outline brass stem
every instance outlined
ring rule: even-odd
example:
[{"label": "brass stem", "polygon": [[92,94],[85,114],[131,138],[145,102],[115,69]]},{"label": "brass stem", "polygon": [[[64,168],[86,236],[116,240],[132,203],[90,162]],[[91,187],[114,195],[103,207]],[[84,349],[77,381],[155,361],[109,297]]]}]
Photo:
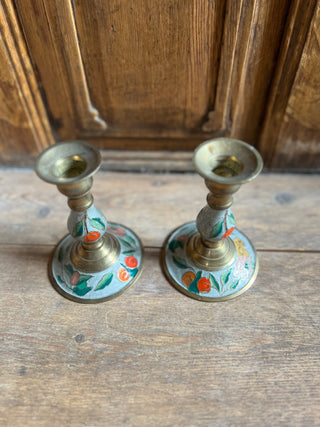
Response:
[{"label": "brass stem", "polygon": [[187,243],[186,251],[190,259],[200,268],[207,270],[221,270],[234,262],[236,255],[236,248],[231,238],[228,236],[222,239],[218,240],[214,237],[209,237],[212,235],[213,227],[216,223],[223,223],[225,229],[227,232],[227,218],[228,210],[232,204],[233,199],[232,194],[239,189],[239,185],[228,186],[222,185],[216,185],[214,182],[206,180],[206,184],[210,191],[207,197],[207,206],[201,210],[197,218],[197,223],[198,233],[192,236]]}]

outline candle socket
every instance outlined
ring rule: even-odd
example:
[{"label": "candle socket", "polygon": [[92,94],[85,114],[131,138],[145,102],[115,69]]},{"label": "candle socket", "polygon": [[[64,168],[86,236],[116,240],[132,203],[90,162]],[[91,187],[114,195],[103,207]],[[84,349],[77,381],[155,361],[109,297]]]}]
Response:
[{"label": "candle socket", "polygon": [[68,204],[71,210],[67,224],[70,233],[62,239],[55,249],[52,259],[49,264],[49,273],[52,284],[62,295],[76,302],[91,303],[106,301],[119,295],[135,282],[141,273],[143,257],[143,250],[140,240],[132,230],[120,224],[108,222],[100,210],[95,207],[91,189],[93,181],[92,177],[97,171],[101,164],[100,152],[93,146],[83,141],[68,141],[55,144],[41,153],[36,162],[35,170],[39,177],[45,181],[56,185],[59,191],[68,198]]},{"label": "candle socket", "polygon": [[229,138],[218,138],[204,142],[194,152],[193,161],[196,171],[205,179],[205,183],[209,191],[207,198],[207,204],[199,213],[195,221],[180,226],[170,234],[163,246],[162,261],[164,271],[168,279],[178,290],[195,299],[206,301],[224,301],[235,297],[246,291],[253,284],[258,272],[258,259],[254,247],[247,237],[235,227],[235,218],[230,209],[233,200],[232,195],[239,190],[241,185],[254,179],[262,170],[263,162],[259,153],[250,145],[242,141]]}]

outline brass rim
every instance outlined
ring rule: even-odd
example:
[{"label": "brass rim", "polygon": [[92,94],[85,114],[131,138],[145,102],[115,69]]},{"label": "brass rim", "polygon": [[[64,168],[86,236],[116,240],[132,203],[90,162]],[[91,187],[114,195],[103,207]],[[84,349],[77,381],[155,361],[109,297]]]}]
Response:
[{"label": "brass rim", "polygon": [[[231,138],[221,137],[205,141],[196,148],[193,155],[193,163],[196,170],[202,177],[211,182],[223,185],[239,185],[250,181],[256,177],[261,171],[263,167],[263,161],[259,152],[251,145],[241,140]],[[210,155],[211,146],[215,144],[216,153]],[[221,149],[225,146],[225,150]],[[226,170],[229,173],[225,174]]]},{"label": "brass rim", "polygon": [[77,140],[66,141],[55,143],[44,150],[37,158],[35,164],[35,171],[40,178],[48,183],[57,185],[70,184],[92,177],[100,167],[101,163],[101,154],[97,148],[85,141]]}]

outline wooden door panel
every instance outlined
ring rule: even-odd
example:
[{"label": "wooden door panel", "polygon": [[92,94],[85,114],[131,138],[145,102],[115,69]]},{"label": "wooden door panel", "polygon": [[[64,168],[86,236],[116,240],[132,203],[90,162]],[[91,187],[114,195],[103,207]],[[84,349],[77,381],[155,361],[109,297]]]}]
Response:
[{"label": "wooden door panel", "polygon": [[35,154],[47,147],[53,142],[53,136],[34,73],[27,52],[25,42],[22,36],[15,12],[10,2],[0,3],[0,162],[5,163],[22,163],[25,158]]},{"label": "wooden door panel", "polygon": [[[2,133],[13,145],[5,148],[3,137],[0,142],[0,159],[11,158],[16,143],[17,152],[36,153],[53,141],[47,115],[58,139],[87,139],[101,148],[134,149],[190,150],[205,139],[223,135],[243,139],[259,147],[268,166],[277,168],[316,167],[319,162],[319,147],[320,133],[317,116],[319,80],[313,71],[319,67],[318,35],[319,21],[319,0],[211,0],[200,2],[196,0],[96,0],[88,2],[79,0],[5,0],[1,6],[0,31],[2,36],[0,93],[4,101],[0,110]],[[9,93],[6,87],[9,80],[14,89]],[[7,108],[11,101],[17,108]],[[21,125],[7,126],[18,121]]]},{"label": "wooden door panel", "polygon": [[[39,74],[58,133],[63,138],[83,137],[138,137],[142,138],[163,137],[185,137],[193,130],[199,128],[213,97],[212,92],[216,84],[222,22],[223,2],[218,5],[206,2],[199,6],[190,0],[185,3],[166,1],[156,3],[152,1],[95,2],[93,7],[92,3],[76,1],[72,7],[71,2],[63,0],[46,1],[40,0],[29,1],[16,0],[18,9],[30,50]],[[109,126],[93,128],[83,125],[78,117],[88,115],[94,105],[97,109],[97,115]],[[93,105],[80,101],[87,94]],[[215,49],[211,49],[213,38],[217,44]],[[87,88],[81,92],[77,90],[79,85]],[[37,32],[32,31],[37,25]]]},{"label": "wooden door panel", "polygon": [[270,84],[277,59],[278,50],[281,40],[283,28],[290,1],[258,0],[250,2],[239,0],[228,0],[226,4],[222,45],[216,96],[213,110],[208,113],[208,121],[204,125],[202,130],[209,131],[223,130],[225,134],[237,138],[243,139],[253,144],[257,141],[264,112]]},{"label": "wooden door panel", "polygon": [[318,6],[317,11],[311,24],[308,37],[290,95],[278,139],[282,142],[278,149],[277,154],[273,160],[273,167],[282,168],[290,167],[297,169],[303,169],[307,163],[308,168],[319,169],[320,165],[320,145],[319,141],[320,129],[320,60],[319,50],[320,38],[320,7]]},{"label": "wooden door panel", "polygon": [[[121,1],[117,0],[89,2],[62,0],[15,0],[28,44],[42,83],[53,120],[61,139],[83,137],[98,142],[99,146],[117,148],[120,138],[130,148],[150,148],[144,142],[169,140],[171,149],[191,148],[203,140],[213,136],[230,135],[243,138],[252,143],[256,142],[263,113],[289,1],[267,0],[212,0],[203,2],[168,0],[156,2],[149,0]],[[272,24],[272,35],[269,29]]]},{"label": "wooden door panel", "polygon": [[221,29],[218,24],[221,20],[222,2],[216,11],[210,2],[200,2],[197,7],[193,1],[180,2],[168,0],[159,2],[140,0],[105,2],[105,6],[93,8],[89,2],[78,1],[74,3],[75,17],[91,94],[100,113],[107,121],[113,134],[122,137],[133,135],[149,137],[165,134],[175,135],[198,128],[202,122],[212,95],[212,89],[216,82],[217,70],[211,66],[217,63],[219,49],[211,49],[212,40],[221,38]]},{"label": "wooden door panel", "polygon": [[289,169],[300,170],[313,169],[320,170],[320,124],[319,120],[320,90],[320,50],[319,46],[320,34],[320,1],[311,1],[297,0],[292,3],[286,29],[278,59],[277,68],[270,93],[264,125],[260,140],[259,148],[264,157],[267,166],[273,169]]},{"label": "wooden door panel", "polygon": [[49,108],[52,125],[58,133],[61,139],[75,138],[82,133],[95,134],[100,133],[106,129],[106,124],[92,104],[86,78],[86,74],[84,69],[71,1],[16,0],[16,4],[34,65],[38,72],[40,83]]}]

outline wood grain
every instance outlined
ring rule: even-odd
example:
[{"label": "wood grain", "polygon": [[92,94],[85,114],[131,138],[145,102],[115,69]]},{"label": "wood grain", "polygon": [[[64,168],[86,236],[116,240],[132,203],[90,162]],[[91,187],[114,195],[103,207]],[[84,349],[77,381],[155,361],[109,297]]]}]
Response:
[{"label": "wood grain", "polygon": [[271,88],[259,144],[259,148],[267,166],[280,169],[319,169],[320,165],[319,154],[319,128],[317,120],[317,111],[319,87],[318,75],[315,71],[319,66],[319,25],[320,20],[319,13],[320,3],[316,0],[307,2],[295,0],[291,4],[280,50],[275,74]]},{"label": "wood grain", "polygon": [[50,285],[46,276],[46,264],[52,246],[19,246],[0,247],[1,282],[0,317],[2,344],[0,354],[1,364],[6,367],[1,376],[0,419],[1,425],[61,425],[130,426],[193,425],[299,426],[316,425],[319,417],[319,336],[317,326],[319,322],[319,297],[315,265],[319,264],[319,254],[260,253],[261,269],[257,282],[245,295],[230,302],[213,305],[192,300],[180,294],[167,283],[158,265],[159,250],[147,250],[145,270],[139,282],[118,299],[94,306],[84,306],[73,303],[58,295]]},{"label": "wood grain", "polygon": [[283,29],[290,1],[283,1],[257,0],[252,2],[252,13],[247,2],[243,2],[241,13],[241,17],[244,22],[243,27],[239,32],[237,47],[239,59],[235,65],[234,74],[231,86],[231,99],[229,107],[229,112],[232,124],[231,129],[231,136],[256,145],[259,136],[261,124],[265,110],[269,88],[272,80]]},{"label": "wood grain", "polygon": [[115,1],[90,3],[77,0],[6,0],[0,7],[0,30],[3,42],[0,48],[0,96],[2,100],[0,110],[0,163],[27,165],[44,148],[53,143],[54,139],[67,140],[80,138],[92,141],[99,149],[162,150],[192,150],[201,142],[211,137],[228,136],[243,139],[259,147],[269,169],[285,170],[320,170],[318,111],[319,77],[314,71],[319,68],[319,0],[303,1],[253,0],[211,0],[204,2],[189,1],[182,5],[175,1],[165,0],[156,3],[145,0],[122,2]]},{"label": "wood grain", "polygon": [[255,181],[241,188],[235,199],[234,210],[239,227],[248,234],[258,249],[260,270],[257,281],[244,295],[229,302],[214,304],[199,302],[181,294],[167,282],[160,268],[160,248],[164,237],[174,226],[192,218],[203,204],[207,189],[197,175],[137,174],[101,172],[96,175],[93,188],[97,204],[110,219],[122,221],[136,230],[146,245],[144,270],[138,282],[119,298],[98,305],[80,305],[65,299],[52,288],[47,275],[47,264],[54,246],[66,231],[67,203],[55,187],[40,181],[31,170],[1,169],[0,174],[0,230],[0,361],[1,367],[0,424],[4,426],[171,426],[189,425],[196,426],[316,426],[320,415],[319,386],[319,310],[318,273],[320,262],[320,231],[318,218],[319,194],[319,176],[264,174]]},{"label": "wood grain", "polygon": [[34,155],[53,143],[53,136],[45,109],[24,40],[14,9],[10,1],[0,3],[0,36],[1,40],[0,47],[0,162],[17,163],[27,155]]},{"label": "wood grain", "polygon": [[232,1],[227,1],[226,6],[219,72],[214,109],[209,114],[209,120],[203,125],[203,130],[208,131],[226,130],[227,135],[256,144],[260,131],[260,127],[263,116],[269,88],[277,58],[278,47],[280,42],[289,2],[285,1],[281,2],[265,0],[259,0],[252,2],[247,2],[242,0]]},{"label": "wood grain", "polygon": [[[101,172],[94,177],[93,193],[96,205],[103,211],[108,220],[123,223],[134,229],[140,236],[146,246],[160,247],[167,234],[173,229],[181,224],[195,219],[199,211],[206,203],[207,190],[202,179],[198,175],[170,174],[140,174]],[[248,235],[258,249],[287,250],[320,250],[320,225],[318,219],[318,213],[320,201],[320,180],[319,176],[297,175],[265,174],[256,180],[241,187],[235,195],[233,209],[238,227]],[[1,170],[0,216],[1,240],[2,244],[54,244],[67,233],[66,221],[69,213],[65,197],[60,194],[55,187],[43,182],[30,170]]]},{"label": "wood grain", "polygon": [[[289,7],[290,1],[265,0],[245,1],[215,0],[203,2],[190,1],[183,5],[167,0],[155,3],[144,0],[121,2],[114,0],[107,2],[95,2],[94,8],[89,2],[55,0],[50,2],[15,0],[21,24],[46,97],[53,125],[61,139],[85,138],[96,141],[100,148],[191,150],[200,142],[211,137],[225,135],[244,139],[253,144],[258,142],[263,117]],[[293,43],[303,43],[303,38],[293,38]]]},{"label": "wood grain", "polygon": [[80,53],[83,62],[90,98],[104,120],[110,125],[105,132],[101,129],[101,133],[107,137],[141,137],[185,136],[189,130],[199,127],[211,100],[217,72],[219,50],[211,48],[212,40],[219,40],[221,27],[221,2],[206,2],[202,4],[190,2],[184,7],[166,0],[159,4],[147,3],[143,0],[123,3],[112,1],[107,3],[97,2],[95,6],[77,1],[73,2],[74,19],[68,25],[63,10],[66,6],[70,13],[71,2],[37,0],[32,2],[16,0],[21,22],[45,91],[49,107],[60,138],[67,139],[79,136],[96,136],[97,132],[75,126],[74,112],[80,110],[83,117],[88,113],[79,97],[89,95],[85,92],[81,93],[76,89],[83,86],[84,76],[77,71]]},{"label": "wood grain", "polygon": [[276,152],[272,164],[273,168],[284,169],[288,165],[292,168],[297,170],[306,167],[307,164],[309,169],[320,170],[320,134],[319,113],[320,91],[320,74],[314,71],[320,68],[320,51],[319,47],[320,37],[320,2],[318,2],[317,8],[310,26],[308,35],[294,83],[291,90],[279,134],[278,141],[282,141],[276,148]]}]

